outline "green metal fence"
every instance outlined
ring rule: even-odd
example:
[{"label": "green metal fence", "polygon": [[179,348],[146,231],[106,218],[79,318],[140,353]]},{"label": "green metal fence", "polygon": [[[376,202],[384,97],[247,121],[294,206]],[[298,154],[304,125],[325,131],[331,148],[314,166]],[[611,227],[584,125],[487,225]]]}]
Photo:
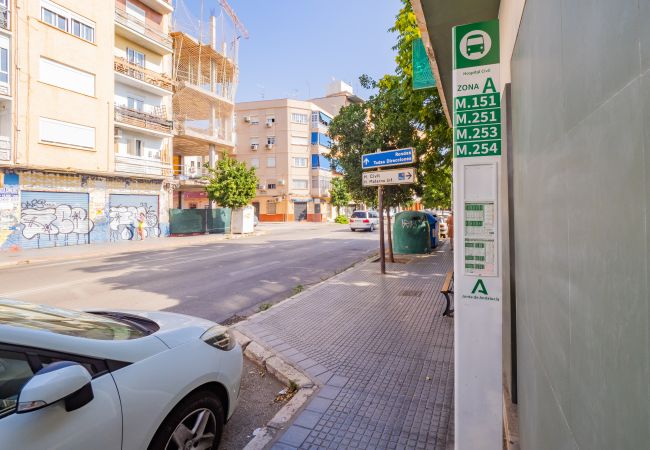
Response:
[{"label": "green metal fence", "polygon": [[170,235],[202,234],[209,233],[226,233],[230,231],[231,221],[231,210],[228,208],[217,208],[213,209],[169,209],[170,225]]}]

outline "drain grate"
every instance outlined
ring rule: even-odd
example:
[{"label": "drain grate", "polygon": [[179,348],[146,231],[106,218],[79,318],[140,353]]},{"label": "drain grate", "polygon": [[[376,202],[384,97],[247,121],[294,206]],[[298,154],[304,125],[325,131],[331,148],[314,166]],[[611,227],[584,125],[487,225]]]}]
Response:
[{"label": "drain grate", "polygon": [[419,297],[422,295],[423,291],[419,290],[404,290],[399,293],[400,296],[413,297]]}]

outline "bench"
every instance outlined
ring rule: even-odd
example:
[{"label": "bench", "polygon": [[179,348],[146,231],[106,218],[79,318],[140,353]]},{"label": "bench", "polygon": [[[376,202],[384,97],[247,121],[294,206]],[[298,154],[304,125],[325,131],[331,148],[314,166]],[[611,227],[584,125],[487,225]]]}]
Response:
[{"label": "bench", "polygon": [[453,294],[453,280],[454,276],[453,271],[449,271],[451,272],[447,272],[442,288],[440,292],[445,296],[446,302],[446,307],[444,313],[443,311],[443,316],[448,316],[452,317],[454,311],[451,307],[451,302],[450,295]]}]

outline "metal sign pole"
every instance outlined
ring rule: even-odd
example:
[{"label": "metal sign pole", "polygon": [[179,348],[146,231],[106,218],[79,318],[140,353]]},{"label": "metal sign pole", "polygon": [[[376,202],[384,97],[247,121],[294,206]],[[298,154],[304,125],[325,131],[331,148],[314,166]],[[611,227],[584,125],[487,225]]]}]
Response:
[{"label": "metal sign pole", "polygon": [[385,253],[384,230],[383,207],[383,186],[378,186],[378,205],[380,220],[379,224],[380,242],[380,257],[381,273],[386,275]]}]

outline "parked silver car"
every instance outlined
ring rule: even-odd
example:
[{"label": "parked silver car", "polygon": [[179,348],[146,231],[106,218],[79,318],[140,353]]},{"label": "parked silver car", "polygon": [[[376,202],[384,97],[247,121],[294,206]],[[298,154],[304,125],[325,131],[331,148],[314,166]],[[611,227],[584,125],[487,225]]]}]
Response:
[{"label": "parked silver car", "polygon": [[374,231],[379,225],[379,214],[375,211],[354,211],[350,219],[350,227],[351,231],[361,230]]}]

